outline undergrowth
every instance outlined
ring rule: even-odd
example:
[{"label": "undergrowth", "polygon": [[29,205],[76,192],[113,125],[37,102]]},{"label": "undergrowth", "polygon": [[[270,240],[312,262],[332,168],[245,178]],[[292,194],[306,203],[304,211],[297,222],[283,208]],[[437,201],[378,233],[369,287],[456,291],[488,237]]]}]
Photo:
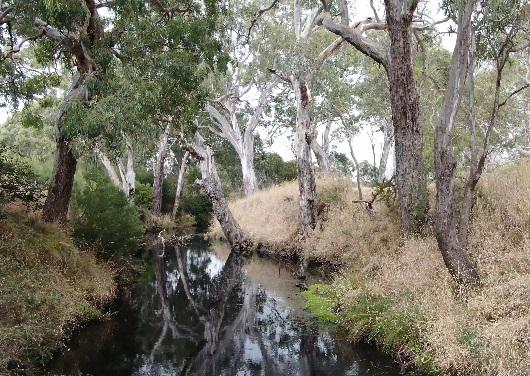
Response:
[{"label": "undergrowth", "polygon": [[81,252],[74,246],[70,237],[53,226],[42,223],[34,217],[28,217],[14,213],[2,213],[0,223],[0,375],[20,369],[31,370],[32,365],[46,361],[52,353],[61,347],[68,331],[82,322],[96,318],[101,315],[100,307],[111,299],[115,292],[114,273],[110,267],[97,261],[93,253],[86,251]]}]

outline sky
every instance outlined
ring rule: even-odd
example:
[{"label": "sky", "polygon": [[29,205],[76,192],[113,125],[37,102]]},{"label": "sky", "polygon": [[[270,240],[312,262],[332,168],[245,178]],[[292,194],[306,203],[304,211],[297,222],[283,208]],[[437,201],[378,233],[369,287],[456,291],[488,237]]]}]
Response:
[{"label": "sky", "polygon": [[[368,130],[363,130],[353,139],[353,146],[355,150],[356,156],[359,161],[373,161],[373,156],[369,132]],[[291,143],[286,134],[280,134],[275,137],[271,146],[266,148],[267,151],[278,153],[285,160],[291,160],[295,158]],[[368,1],[364,0],[352,0],[350,6],[350,16],[352,23],[373,16],[372,10]],[[433,20],[443,19],[443,15],[439,10],[439,1],[421,1],[420,8],[423,3]],[[338,152],[346,154],[349,158],[349,148],[345,142],[341,142],[331,141],[332,148]],[[373,138],[376,145],[376,160],[378,161],[381,153],[382,143],[382,133],[376,133]],[[449,50],[453,49],[455,37],[443,34],[442,41],[442,45]],[[5,108],[0,108],[0,126],[4,125],[11,113],[9,109]],[[375,1],[379,16],[383,15],[382,1]],[[437,30],[442,31],[448,30],[449,22],[436,26]],[[266,139],[267,134],[267,130],[261,129],[257,129],[262,139]],[[390,171],[393,167],[393,157],[391,152],[387,166]],[[348,45],[347,48],[354,48]],[[319,134],[319,141],[321,136]]]}]

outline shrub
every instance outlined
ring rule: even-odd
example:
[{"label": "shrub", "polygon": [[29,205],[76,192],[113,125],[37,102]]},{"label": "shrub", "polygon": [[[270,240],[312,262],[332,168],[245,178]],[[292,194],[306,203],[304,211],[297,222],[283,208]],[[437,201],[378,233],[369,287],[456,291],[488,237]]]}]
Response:
[{"label": "shrub", "polygon": [[123,193],[119,191],[108,182],[100,177],[91,175],[87,178],[88,182],[82,191],[76,194],[76,216],[74,220],[74,237],[79,245],[94,248],[99,254],[109,257],[122,256],[133,250],[137,249],[139,241],[144,231],[137,208],[129,202]]},{"label": "shrub", "polygon": [[153,190],[150,184],[137,183],[134,198],[134,202],[137,207],[143,210],[148,211],[151,209],[153,201]]},{"label": "shrub", "polygon": [[186,194],[182,197],[181,201],[180,208],[182,212],[187,213],[193,216],[195,220],[196,224],[197,230],[200,231],[206,230],[210,223],[212,216],[212,206],[210,200],[204,193],[200,192]]},{"label": "shrub", "polygon": [[34,173],[30,166],[23,161],[9,154],[0,145],[0,203],[12,201],[21,201],[34,206],[39,206],[44,198],[45,187],[38,175]]}]

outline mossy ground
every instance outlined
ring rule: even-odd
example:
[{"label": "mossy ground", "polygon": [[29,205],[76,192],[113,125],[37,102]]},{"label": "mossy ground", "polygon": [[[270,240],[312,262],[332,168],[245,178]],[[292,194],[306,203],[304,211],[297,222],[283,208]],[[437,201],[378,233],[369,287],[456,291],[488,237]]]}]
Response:
[{"label": "mossy ground", "polygon": [[22,368],[31,373],[34,366],[45,361],[62,346],[68,332],[80,323],[97,318],[102,314],[100,308],[114,296],[115,292],[114,272],[108,265],[97,261],[94,255],[87,251],[81,251],[74,246],[71,238],[64,232],[53,226],[44,224],[35,219],[12,211],[8,213],[4,212],[0,213],[0,374],[5,374],[18,368]]}]

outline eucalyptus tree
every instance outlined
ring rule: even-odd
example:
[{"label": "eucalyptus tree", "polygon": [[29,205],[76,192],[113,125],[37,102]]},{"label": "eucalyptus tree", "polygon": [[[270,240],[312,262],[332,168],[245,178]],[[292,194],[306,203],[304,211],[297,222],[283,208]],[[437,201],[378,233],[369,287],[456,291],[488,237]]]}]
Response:
[{"label": "eucalyptus tree", "polygon": [[[216,135],[227,140],[237,153],[239,157],[243,179],[243,191],[246,196],[255,192],[258,188],[254,163],[254,153],[256,130],[276,82],[265,83],[257,87],[251,82],[246,84],[242,81],[237,72],[229,72],[223,83],[223,93],[206,105],[206,110],[210,118],[209,130]],[[253,89],[260,93],[256,105],[249,104],[245,99],[244,95]]]},{"label": "eucalyptus tree", "polygon": [[295,1],[292,7],[282,4],[275,12],[264,14],[256,28],[262,30],[261,40],[277,48],[273,65],[269,67],[271,73],[278,77],[284,85],[294,95],[287,97],[294,102],[296,110],[295,133],[295,153],[298,166],[299,199],[301,234],[302,238],[311,236],[316,225],[318,207],[314,166],[312,160],[312,145],[315,140],[315,124],[312,120],[316,94],[312,95],[310,88],[323,64],[340,46],[340,39],[332,39],[324,33],[315,30],[316,10],[304,10],[301,1]]},{"label": "eucalyptus tree", "polygon": [[[528,17],[530,6],[524,1],[513,1],[507,6],[504,2],[496,1],[478,5],[477,0],[469,0],[464,3],[449,3],[449,12],[453,12],[458,18],[457,38],[450,67],[449,79],[439,124],[436,129],[435,142],[436,212],[434,227],[436,236],[445,264],[457,282],[466,288],[474,287],[479,284],[479,277],[467,255],[467,235],[476,193],[476,186],[484,170],[487,158],[491,151],[491,138],[496,126],[500,109],[514,95],[527,88],[527,84],[517,88],[502,99],[503,72],[512,53],[528,46]],[[454,154],[453,131],[456,116],[465,88],[468,79],[470,152],[469,172],[464,188],[464,197],[460,211],[460,219],[455,213],[454,179],[457,162]],[[477,58],[486,61],[492,61],[495,68],[495,80],[493,102],[490,109],[490,115],[483,128],[482,146],[479,146],[478,129],[476,122],[474,72]]]},{"label": "eucalyptus tree", "polygon": [[[416,232],[424,222],[428,204],[426,185],[426,177],[424,165],[422,128],[420,122],[420,104],[414,75],[413,32],[433,27],[437,21],[428,26],[417,14],[418,0],[384,0],[386,20],[380,18],[371,2],[375,15],[351,25],[348,5],[345,0],[340,0],[337,7],[340,12],[339,21],[331,15],[332,2],[324,1],[317,22],[331,32],[341,37],[359,51],[384,67],[388,79],[395,143],[396,181],[402,230],[406,233]],[[366,36],[366,32],[372,30],[386,30],[389,39],[385,44]]]},{"label": "eucalyptus tree", "polygon": [[[82,149],[87,144],[94,144],[104,127],[122,124],[115,121],[100,123],[92,117],[97,111],[98,103],[110,95],[116,95],[112,81],[116,79],[115,66],[121,66],[137,92],[129,101],[143,107],[140,118],[147,124],[170,120],[171,116],[191,117],[197,110],[198,105],[193,105],[199,98],[202,65],[216,59],[219,54],[219,42],[214,35],[219,5],[213,2],[163,1],[142,1],[124,0],[108,2],[100,2],[96,0],[70,1],[63,0],[51,1],[45,0],[32,2],[13,0],[10,4],[10,16],[13,20],[12,27],[16,30],[19,42],[32,43],[42,61],[48,65],[59,64],[72,74],[72,81],[57,115],[57,159],[42,217],[48,221],[65,221],[77,162],[73,147],[77,139]],[[121,104],[104,120],[119,112]],[[104,8],[107,19],[102,19],[100,12]]]},{"label": "eucalyptus tree", "polygon": [[[56,120],[58,130],[56,139],[57,143],[56,164],[43,211],[43,218],[48,221],[65,221],[68,208],[77,161],[70,147],[68,137],[63,130],[62,124],[65,120],[68,106],[75,103],[88,103],[92,95],[88,87],[90,81],[103,79],[107,56],[102,53],[105,35],[103,25],[99,15],[96,2],[91,0],[72,2],[56,1],[58,2],[42,1],[31,2],[14,0],[7,2],[7,9],[3,11],[8,13],[7,29],[15,32],[9,36],[16,39],[16,46],[11,48],[12,53],[20,51],[25,43],[38,44],[40,61],[50,64],[54,61],[59,61],[76,72],[69,89],[65,95],[64,104],[57,113]],[[96,55],[95,50],[101,50]],[[15,44],[12,38],[11,44]]]}]

